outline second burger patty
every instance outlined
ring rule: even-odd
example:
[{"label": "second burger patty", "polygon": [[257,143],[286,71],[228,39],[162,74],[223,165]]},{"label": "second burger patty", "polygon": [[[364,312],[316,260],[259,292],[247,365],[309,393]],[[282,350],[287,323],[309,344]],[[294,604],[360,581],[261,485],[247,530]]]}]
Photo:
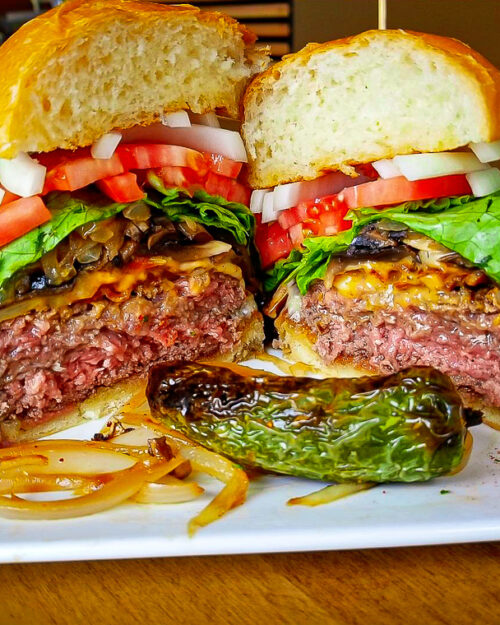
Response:
[{"label": "second burger patty", "polygon": [[325,289],[324,284],[316,284],[304,299],[301,312],[301,323],[318,338],[314,348],[326,363],[347,362],[376,372],[390,373],[412,366],[432,366],[451,376],[462,392],[483,397],[489,404],[500,407],[500,326],[496,322],[499,313],[477,313],[459,309],[437,310],[425,310],[412,306],[397,309],[381,308],[369,310],[365,302],[344,297],[333,289]]},{"label": "second burger patty", "polygon": [[180,276],[174,281],[166,280],[140,285],[126,301],[114,302],[102,297],[91,302],[80,302],[64,308],[25,315],[0,323],[0,419],[17,418],[23,420],[40,421],[88,397],[97,386],[108,386],[137,373],[143,373],[150,365],[161,360],[192,360],[230,351],[236,347],[256,308],[238,279],[212,270],[209,284],[197,295],[191,295],[187,278]]}]

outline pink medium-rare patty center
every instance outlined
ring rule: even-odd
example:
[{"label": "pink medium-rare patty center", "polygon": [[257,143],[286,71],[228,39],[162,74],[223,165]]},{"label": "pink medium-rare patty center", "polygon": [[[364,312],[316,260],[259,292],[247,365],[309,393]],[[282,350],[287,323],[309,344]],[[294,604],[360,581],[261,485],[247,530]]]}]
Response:
[{"label": "pink medium-rare patty center", "polygon": [[251,310],[247,304],[245,290],[237,279],[221,273],[212,273],[209,285],[198,295],[190,295],[187,278],[178,278],[175,282],[161,281],[138,287],[134,295],[122,302],[112,302],[104,298],[90,303],[83,302],[61,309],[26,315],[0,323],[0,419],[15,417],[37,421],[42,420],[47,412],[61,410],[89,396],[96,387],[109,386],[132,375],[146,372],[150,365],[160,360],[193,360],[231,351],[239,341]]},{"label": "pink medium-rare patty center", "polygon": [[433,311],[410,307],[391,310],[380,308],[368,310],[365,304],[359,300],[346,298],[333,289],[327,291],[323,284],[316,284],[304,298],[301,311],[301,321],[317,338],[314,348],[326,363],[332,364],[336,361],[346,361],[377,372],[390,373],[412,366],[432,366],[451,376],[460,389],[480,394],[493,406],[500,406],[500,327],[497,323],[498,313],[474,313],[463,310]]}]

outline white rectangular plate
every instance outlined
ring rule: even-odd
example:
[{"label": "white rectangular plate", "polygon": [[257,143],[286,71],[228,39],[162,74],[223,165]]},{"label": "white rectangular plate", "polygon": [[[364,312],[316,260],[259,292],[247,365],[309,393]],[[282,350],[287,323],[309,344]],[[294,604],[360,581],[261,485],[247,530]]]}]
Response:
[{"label": "white rectangular plate", "polygon": [[[55,521],[15,521],[0,519],[0,563],[200,555],[232,554],[406,546],[500,540],[500,433],[485,426],[472,428],[474,443],[469,465],[458,475],[420,484],[402,485],[382,485],[330,504],[313,508],[286,505],[287,500],[320,489],[321,483],[295,478],[266,476],[252,482],[247,502],[210,526],[202,529],[191,539],[187,534],[187,522],[220,490],[220,483],[211,480],[201,481],[207,490],[201,498],[189,503],[169,505],[124,504],[112,510],[89,517]],[[101,423],[93,421],[57,435],[58,438],[90,438],[99,428]],[[269,364],[252,361],[252,365],[272,370]]]}]

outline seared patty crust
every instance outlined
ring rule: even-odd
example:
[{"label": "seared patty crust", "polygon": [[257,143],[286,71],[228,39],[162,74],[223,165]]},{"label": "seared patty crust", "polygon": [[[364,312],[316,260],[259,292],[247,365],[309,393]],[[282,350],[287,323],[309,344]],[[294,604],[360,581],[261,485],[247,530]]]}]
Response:
[{"label": "seared patty crust", "polygon": [[315,339],[314,349],[326,364],[338,362],[349,363],[360,368],[378,373],[392,373],[411,366],[432,366],[451,376],[459,389],[465,394],[477,394],[492,406],[500,407],[500,335],[499,312],[472,312],[465,309],[450,308],[437,310],[418,308],[414,306],[389,308],[371,308],[366,301],[344,297],[334,289],[326,289],[324,283],[318,281],[302,300],[299,324]]},{"label": "seared patty crust", "polygon": [[252,299],[248,296],[241,281],[224,273],[210,271],[208,283],[199,294],[193,295],[187,277],[178,277],[174,280],[158,280],[140,285],[123,301],[112,301],[106,297],[80,302],[61,308],[23,315],[0,323],[0,420],[16,418],[36,423],[54,417],[56,413],[90,396],[96,387],[109,386],[133,375],[146,373],[151,365],[160,361],[191,360],[210,357],[230,351],[238,344],[250,316],[257,313]]}]

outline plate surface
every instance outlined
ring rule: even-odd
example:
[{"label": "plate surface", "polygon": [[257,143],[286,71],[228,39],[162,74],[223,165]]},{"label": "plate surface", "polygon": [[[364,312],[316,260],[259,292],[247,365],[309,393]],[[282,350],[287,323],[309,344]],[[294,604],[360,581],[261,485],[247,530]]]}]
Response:
[{"label": "plate surface", "polygon": [[[500,433],[485,426],[472,428],[474,442],[471,458],[466,468],[456,476],[437,479],[428,483],[408,485],[382,485],[330,504],[313,508],[286,505],[287,500],[319,489],[324,484],[303,479],[268,476],[252,481],[247,502],[210,526],[202,529],[191,539],[187,534],[187,523],[221,487],[217,481],[199,480],[206,488],[205,494],[194,502],[169,505],[124,504],[112,510],[88,517],[54,521],[15,521],[0,519],[0,563],[18,562],[229,554],[406,546],[500,540]],[[59,434],[58,438],[88,438],[100,428],[100,422],[93,421]],[[267,369],[274,369],[267,363],[251,361],[252,365]]]}]

